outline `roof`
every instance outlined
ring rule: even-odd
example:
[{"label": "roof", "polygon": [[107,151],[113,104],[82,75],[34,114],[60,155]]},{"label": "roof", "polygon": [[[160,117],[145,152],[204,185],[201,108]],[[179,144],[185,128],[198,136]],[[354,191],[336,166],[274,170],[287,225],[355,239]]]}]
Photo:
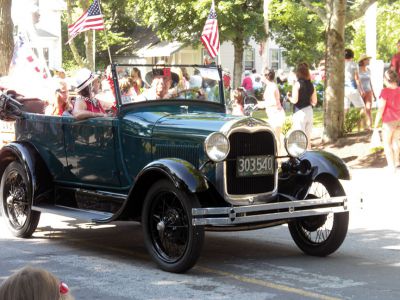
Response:
[{"label": "roof", "polygon": [[147,28],[139,26],[137,26],[132,34],[132,39],[127,43],[121,47],[121,46],[113,48],[112,51],[117,56],[123,56],[127,57],[131,56],[144,58],[147,57],[154,57],[169,56],[177,51],[182,48],[184,44],[176,41],[170,42],[166,41],[162,41],[158,38],[156,34],[151,28]]},{"label": "roof", "polygon": [[137,52],[138,57],[158,57],[169,56],[171,55],[183,47],[184,45],[183,43],[175,41],[171,42],[164,41],[160,41],[160,42],[154,44],[148,47],[144,47]]},{"label": "roof", "polygon": [[132,38],[123,46],[112,46],[112,53],[115,53],[116,56],[137,56],[137,52],[141,49],[152,45],[160,41],[160,40],[156,35],[151,28],[147,28],[139,26],[136,27],[131,35]]}]

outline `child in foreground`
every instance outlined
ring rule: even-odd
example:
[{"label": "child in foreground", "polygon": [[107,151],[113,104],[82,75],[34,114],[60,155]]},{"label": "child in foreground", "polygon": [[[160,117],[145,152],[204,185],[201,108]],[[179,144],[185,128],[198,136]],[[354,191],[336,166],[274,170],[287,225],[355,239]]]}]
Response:
[{"label": "child in foreground", "polygon": [[43,269],[31,267],[28,266],[18,271],[5,280],[0,287],[0,300],[73,300],[74,298],[70,295],[69,290],[67,285],[59,280],[51,273]]}]

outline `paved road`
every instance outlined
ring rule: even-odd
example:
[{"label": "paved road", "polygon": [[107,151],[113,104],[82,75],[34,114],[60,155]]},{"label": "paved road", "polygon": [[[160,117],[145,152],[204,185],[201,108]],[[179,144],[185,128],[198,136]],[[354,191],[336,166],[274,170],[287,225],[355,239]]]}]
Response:
[{"label": "paved road", "polygon": [[[353,170],[353,181],[345,187],[353,199],[349,234],[342,247],[332,256],[325,258],[308,257],[302,254],[293,243],[285,226],[248,232],[232,233],[207,233],[202,255],[196,267],[186,274],[172,274],[161,271],[152,263],[144,247],[140,224],[124,223],[96,226],[50,215],[43,215],[34,238],[25,240],[12,238],[1,226],[0,231],[0,246],[2,258],[0,262],[0,281],[16,269],[28,264],[41,266],[53,272],[69,285],[76,299],[121,299],[330,299],[400,299],[400,221],[398,217],[400,198],[391,193],[396,190],[400,180],[386,174],[384,170]],[[361,194],[363,203],[356,200]]]}]

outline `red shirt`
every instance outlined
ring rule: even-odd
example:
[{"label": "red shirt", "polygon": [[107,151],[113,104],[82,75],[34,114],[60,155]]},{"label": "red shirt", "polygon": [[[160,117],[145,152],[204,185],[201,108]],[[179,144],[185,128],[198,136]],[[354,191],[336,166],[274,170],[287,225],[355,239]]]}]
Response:
[{"label": "red shirt", "polygon": [[391,63],[391,67],[392,65],[397,73],[397,74],[400,81],[400,53],[395,54],[392,58]]},{"label": "red shirt", "polygon": [[386,100],[386,104],[383,113],[382,117],[382,121],[383,123],[387,123],[400,120],[400,89],[398,86],[396,89],[384,88],[381,92],[380,98]]},{"label": "red shirt", "polygon": [[243,80],[242,83],[242,87],[247,91],[251,90],[253,89],[253,85],[252,80],[250,76],[246,76]]},{"label": "red shirt", "polygon": [[229,88],[230,87],[230,83],[231,79],[230,76],[225,74],[223,77],[223,81],[224,85],[225,88]]}]

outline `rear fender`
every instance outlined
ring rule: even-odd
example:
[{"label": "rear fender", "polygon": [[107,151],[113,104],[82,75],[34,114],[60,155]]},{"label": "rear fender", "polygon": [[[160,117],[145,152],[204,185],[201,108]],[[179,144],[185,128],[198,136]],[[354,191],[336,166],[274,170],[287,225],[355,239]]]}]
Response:
[{"label": "rear fender", "polygon": [[52,189],[52,177],[47,167],[35,147],[29,143],[23,142],[13,142],[3,147],[0,151],[0,179],[3,175],[4,171],[10,162],[19,161],[25,169],[29,183],[32,188],[32,204],[35,204],[35,200]]}]

